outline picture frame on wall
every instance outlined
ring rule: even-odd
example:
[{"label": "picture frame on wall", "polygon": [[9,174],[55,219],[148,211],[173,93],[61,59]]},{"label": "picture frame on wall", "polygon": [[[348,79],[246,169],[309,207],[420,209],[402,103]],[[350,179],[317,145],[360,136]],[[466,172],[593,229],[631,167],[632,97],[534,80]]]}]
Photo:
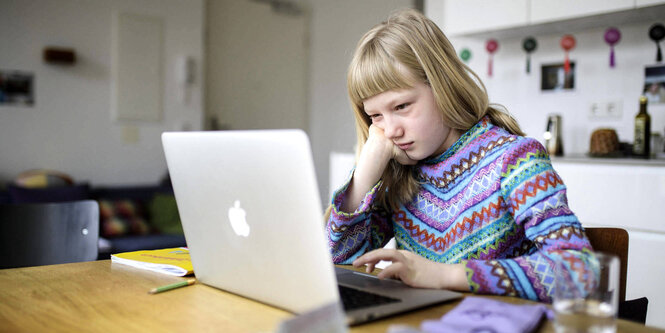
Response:
[{"label": "picture frame on wall", "polygon": [[653,66],[645,66],[645,77],[644,84],[642,92],[647,98],[649,104],[656,103],[665,103],[665,65],[657,65]]},{"label": "picture frame on wall", "polygon": [[33,106],[35,102],[34,93],[34,74],[26,71],[10,70],[0,70],[0,106]]},{"label": "picture frame on wall", "polygon": [[575,86],[575,62],[571,61],[570,64],[570,69],[568,73],[565,72],[563,63],[551,64],[545,64],[541,66],[541,91],[552,91],[573,90]]}]

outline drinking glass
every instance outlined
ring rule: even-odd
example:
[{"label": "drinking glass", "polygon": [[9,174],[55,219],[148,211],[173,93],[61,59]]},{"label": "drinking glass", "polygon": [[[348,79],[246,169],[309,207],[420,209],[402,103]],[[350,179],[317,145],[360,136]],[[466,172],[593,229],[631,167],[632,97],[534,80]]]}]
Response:
[{"label": "drinking glass", "polygon": [[[580,332],[603,333],[611,333],[616,332],[616,319],[618,306],[619,284],[619,272],[620,266],[618,257],[605,253],[595,252],[589,261],[588,265],[582,267],[578,264],[571,267],[571,263],[564,259],[555,262],[554,273],[554,281],[553,306],[555,313],[554,327],[557,333],[576,333]],[[571,277],[571,271],[575,272],[575,277]]]}]

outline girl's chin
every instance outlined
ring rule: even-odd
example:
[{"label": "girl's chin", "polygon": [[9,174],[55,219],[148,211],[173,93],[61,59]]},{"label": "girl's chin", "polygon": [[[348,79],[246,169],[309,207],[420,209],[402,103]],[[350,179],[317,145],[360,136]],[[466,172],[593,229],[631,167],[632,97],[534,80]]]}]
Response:
[{"label": "girl's chin", "polygon": [[422,154],[412,153],[408,153],[407,151],[406,156],[410,159],[415,161],[419,161],[418,162],[425,159],[427,157],[423,157]]}]

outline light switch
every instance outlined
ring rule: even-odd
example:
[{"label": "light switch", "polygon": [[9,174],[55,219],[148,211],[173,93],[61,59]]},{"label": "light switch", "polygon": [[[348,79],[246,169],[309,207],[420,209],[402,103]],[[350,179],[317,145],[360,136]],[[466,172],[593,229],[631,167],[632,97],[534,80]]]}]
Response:
[{"label": "light switch", "polygon": [[139,142],[139,131],[138,127],[134,126],[123,126],[122,131],[122,139],[123,143],[130,144],[135,144]]}]

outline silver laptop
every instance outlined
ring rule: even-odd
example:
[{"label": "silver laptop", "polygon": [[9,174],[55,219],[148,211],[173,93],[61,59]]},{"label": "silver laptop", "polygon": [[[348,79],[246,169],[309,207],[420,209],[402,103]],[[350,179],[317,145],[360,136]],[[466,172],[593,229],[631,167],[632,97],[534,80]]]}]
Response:
[{"label": "silver laptop", "polygon": [[181,132],[163,133],[162,139],[165,155],[196,277],[202,283],[296,313],[302,313],[340,301],[340,294],[354,293],[358,290],[373,294],[369,299],[353,305],[344,305],[348,324],[356,324],[460,297],[459,293],[449,291],[411,288],[398,281],[377,279],[373,276],[335,267],[332,262],[325,231],[325,226],[308,137],[302,130],[259,130],[253,131]]}]

